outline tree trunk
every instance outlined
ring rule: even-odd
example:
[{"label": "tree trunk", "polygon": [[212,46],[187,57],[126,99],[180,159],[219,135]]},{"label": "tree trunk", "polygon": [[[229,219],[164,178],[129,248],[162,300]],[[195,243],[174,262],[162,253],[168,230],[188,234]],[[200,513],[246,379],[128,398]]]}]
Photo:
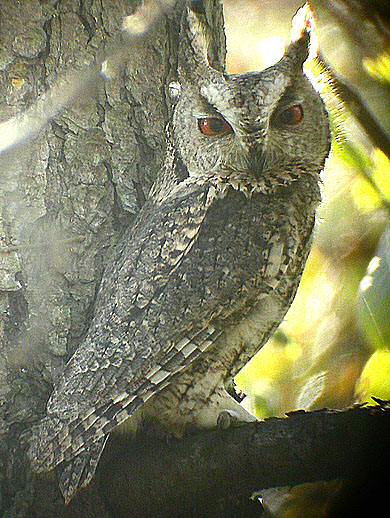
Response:
[{"label": "tree trunk", "polygon": [[[0,14],[0,112],[2,123],[29,107],[59,80],[63,97],[67,95],[71,80],[80,82],[79,94],[63,113],[52,120],[35,140],[18,147],[1,160],[0,211],[0,502],[1,517],[64,516],[65,511],[55,481],[35,484],[20,446],[20,433],[42,416],[54,381],[85,334],[92,316],[97,290],[111,251],[124,229],[131,225],[144,202],[163,160],[165,145],[164,131],[169,117],[168,84],[176,78],[180,17],[184,3],[179,1],[171,14],[162,17],[146,41],[130,48],[120,33],[124,17],[133,14],[140,2],[124,0],[30,0],[16,3],[10,0],[2,0]],[[225,53],[222,12],[219,0],[207,0],[204,6],[214,39],[210,46],[210,59],[223,68]],[[109,81],[96,75],[93,87],[82,88],[86,66],[110,49],[112,43],[129,55],[122,67],[108,58]],[[86,507],[73,506],[73,516],[110,516],[97,496],[93,494]]]}]

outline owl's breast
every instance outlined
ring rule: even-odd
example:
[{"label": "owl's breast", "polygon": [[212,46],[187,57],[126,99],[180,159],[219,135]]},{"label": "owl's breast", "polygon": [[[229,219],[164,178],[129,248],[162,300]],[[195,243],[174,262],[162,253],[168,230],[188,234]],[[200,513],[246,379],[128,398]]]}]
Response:
[{"label": "owl's breast", "polygon": [[[167,388],[153,398],[145,410],[149,415],[156,416],[171,429],[189,424],[198,426],[200,422],[215,425],[216,414],[208,411],[212,407],[226,406],[228,402],[224,386],[263,345],[282,320],[294,296],[307,258],[318,197],[310,198],[299,190],[291,189],[278,196],[272,197],[258,194],[249,199],[239,192],[230,192],[226,198],[217,201],[209,212],[196,242],[183,261],[175,279],[175,283],[164,296],[173,298],[168,305],[171,319],[175,319],[175,312],[179,307],[181,319],[176,320],[178,337],[188,336],[189,329],[201,329],[210,324],[219,331],[219,335],[207,349],[183,371],[175,376]],[[204,421],[205,409],[208,417]]]},{"label": "owl's breast", "polygon": [[187,294],[195,293],[199,298],[199,304],[206,319],[213,316],[207,312],[208,305],[216,314],[216,321],[221,320],[221,325],[234,320],[239,321],[248,309],[254,306],[258,298],[274,292],[280,296],[284,296],[288,284],[298,282],[309,247],[309,240],[312,232],[317,202],[310,201],[310,197],[302,197],[300,190],[294,187],[271,195],[256,193],[250,199],[242,193],[232,190],[222,199],[216,201],[207,214],[197,241],[190,253],[183,262],[180,273],[184,274],[188,289]]},{"label": "owl's breast", "polygon": [[193,253],[192,271],[188,273],[188,280],[194,287],[201,276],[201,289],[205,291],[199,305],[204,304],[206,310],[209,300],[220,302],[212,306],[214,314],[209,316],[214,326],[223,332],[223,338],[207,350],[198,363],[212,361],[224,372],[225,379],[235,374],[260,348],[279,324],[289,307],[296,292],[309,251],[318,198],[304,195],[311,193],[309,180],[307,191],[294,185],[272,196],[256,194],[249,198],[236,191],[230,192],[226,199],[219,200],[209,213]]}]

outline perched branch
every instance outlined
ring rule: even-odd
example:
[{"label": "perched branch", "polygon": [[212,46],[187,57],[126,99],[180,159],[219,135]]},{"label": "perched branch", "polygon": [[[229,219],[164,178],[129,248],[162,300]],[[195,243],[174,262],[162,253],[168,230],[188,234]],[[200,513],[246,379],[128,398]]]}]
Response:
[{"label": "perched branch", "polygon": [[343,478],[349,479],[364,472],[370,465],[370,477],[376,478],[373,470],[378,459],[384,460],[390,449],[390,410],[379,407],[356,408],[341,412],[325,410],[311,413],[295,412],[286,419],[270,419],[264,422],[246,424],[240,427],[201,433],[179,440],[163,441],[146,437],[144,442],[132,444],[124,437],[114,437],[104,457],[100,471],[100,487],[115,517],[128,516],[231,516],[234,509],[234,516],[250,516],[238,512],[249,499],[253,492],[263,488],[300,484],[305,482]]}]

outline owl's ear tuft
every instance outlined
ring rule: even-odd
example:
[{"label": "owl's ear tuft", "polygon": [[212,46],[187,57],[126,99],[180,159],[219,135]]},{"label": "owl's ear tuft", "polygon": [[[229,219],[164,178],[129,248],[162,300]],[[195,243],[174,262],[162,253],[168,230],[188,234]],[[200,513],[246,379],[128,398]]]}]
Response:
[{"label": "owl's ear tuft", "polygon": [[186,79],[192,82],[196,81],[197,77],[204,78],[218,74],[218,73],[210,64],[209,54],[210,46],[213,36],[207,18],[203,2],[191,2],[191,8],[184,9],[181,27],[178,66],[180,80],[181,79],[185,81]]},{"label": "owl's ear tuft", "polygon": [[294,42],[302,38],[306,34],[310,34],[315,31],[314,12],[307,3],[298,9],[292,20],[291,37],[291,41]]},{"label": "owl's ear tuft", "polygon": [[308,59],[314,59],[318,54],[318,41],[315,28],[314,14],[307,3],[298,10],[292,21],[291,42],[286,50],[284,59],[296,68],[302,68],[304,62]]},{"label": "owl's ear tuft", "polygon": [[308,32],[304,32],[301,37],[297,40],[290,43],[286,49],[284,54],[283,61],[295,69],[302,69],[303,64],[309,58],[310,38]]}]

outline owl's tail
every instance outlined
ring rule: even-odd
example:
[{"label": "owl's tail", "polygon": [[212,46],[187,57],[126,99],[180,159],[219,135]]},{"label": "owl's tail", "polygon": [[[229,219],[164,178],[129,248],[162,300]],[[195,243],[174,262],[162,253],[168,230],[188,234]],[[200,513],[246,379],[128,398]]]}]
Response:
[{"label": "owl's tail", "polygon": [[59,481],[59,486],[64,498],[66,504],[70,502],[76,492],[80,489],[88,485],[94,475],[100,458],[107,440],[108,435],[102,437],[95,442],[89,445],[86,449],[81,451],[77,456],[68,461],[63,462],[57,466],[57,470]]}]

